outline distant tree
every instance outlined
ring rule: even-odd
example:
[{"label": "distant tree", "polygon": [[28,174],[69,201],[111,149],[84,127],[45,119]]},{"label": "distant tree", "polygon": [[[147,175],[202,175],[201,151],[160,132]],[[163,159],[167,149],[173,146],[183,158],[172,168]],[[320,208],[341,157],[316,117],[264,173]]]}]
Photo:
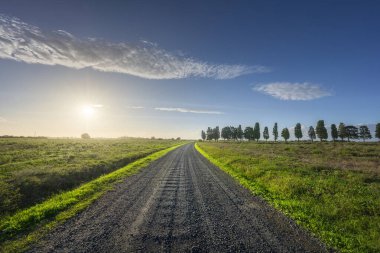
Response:
[{"label": "distant tree", "polygon": [[176,140],[181,140],[181,137],[177,137]]},{"label": "distant tree", "polygon": [[315,138],[316,140],[316,136],[315,131],[313,127],[314,126],[310,126],[308,133],[310,140],[311,138],[312,143]]},{"label": "distant tree", "polygon": [[372,137],[372,136],[369,129],[366,125],[362,125],[364,126],[360,126],[359,129],[358,137],[362,139],[363,141],[364,143],[366,139],[371,139]]},{"label": "distant tree", "polygon": [[216,126],[213,130],[213,138],[216,142],[217,141],[220,139],[220,133],[219,126]]},{"label": "distant tree", "polygon": [[203,141],[206,139],[206,134],[202,129],[201,133],[201,137]]},{"label": "distant tree", "polygon": [[89,134],[87,133],[83,133],[81,136],[82,139],[90,139],[91,138]]},{"label": "distant tree", "polygon": [[350,139],[358,139],[359,135],[358,137],[358,128],[354,126],[350,125],[349,126],[345,126],[346,137],[348,138],[348,141],[350,141]]},{"label": "distant tree", "polygon": [[230,127],[231,131],[231,138],[235,140],[237,140],[237,130],[238,132],[237,128],[236,128],[232,126]]},{"label": "distant tree", "polygon": [[347,136],[346,131],[344,123],[341,122],[339,125],[338,130],[338,137],[341,138],[342,142]]},{"label": "distant tree", "polygon": [[245,139],[249,140],[249,141],[254,139],[254,131],[252,127],[246,127],[244,130],[244,134],[243,134]]},{"label": "distant tree", "polygon": [[324,120],[320,120],[317,122],[316,133],[317,135],[320,140],[321,141],[328,138],[328,135],[327,130],[324,124]]},{"label": "distant tree", "polygon": [[269,138],[269,131],[267,126],[265,126],[263,133],[263,138],[267,141]]},{"label": "distant tree", "polygon": [[208,126],[206,133],[206,138],[209,142],[210,141],[213,139],[213,131],[210,126],[209,128]]},{"label": "distant tree", "polygon": [[301,124],[299,123],[297,123],[294,129],[295,136],[297,139],[299,143],[299,139],[303,137]]},{"label": "distant tree", "polygon": [[229,130],[229,135],[230,139],[236,140],[236,128],[232,126],[230,126],[228,132]]},{"label": "distant tree", "polygon": [[281,133],[281,135],[284,139],[286,143],[288,139],[289,139],[290,135],[288,128],[284,128]]},{"label": "distant tree", "polygon": [[225,140],[227,139],[228,140],[232,138],[232,135],[231,128],[227,126],[228,127],[223,127],[221,131],[221,137]]},{"label": "distant tree", "polygon": [[274,142],[275,141],[277,141],[278,137],[278,127],[277,123],[275,123],[273,129]]},{"label": "distant tree", "polygon": [[378,123],[376,124],[375,137],[378,138],[380,141],[380,123]]},{"label": "distant tree", "polygon": [[253,132],[254,136],[253,136],[256,141],[260,141],[259,140],[261,136],[260,130],[260,126],[258,122],[256,122],[254,128]]},{"label": "distant tree", "polygon": [[337,128],[335,124],[332,124],[331,127],[331,136],[334,142],[335,142],[335,141],[338,137],[338,132]]},{"label": "distant tree", "polygon": [[237,134],[236,135],[237,139],[242,140],[243,138],[243,131],[241,125],[239,125],[237,129]]}]

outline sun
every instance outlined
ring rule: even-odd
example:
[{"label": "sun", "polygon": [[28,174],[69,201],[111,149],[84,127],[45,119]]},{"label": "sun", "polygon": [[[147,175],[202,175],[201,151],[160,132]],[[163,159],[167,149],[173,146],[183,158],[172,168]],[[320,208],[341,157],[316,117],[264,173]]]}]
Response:
[{"label": "sun", "polygon": [[85,118],[88,119],[93,117],[95,113],[95,108],[91,105],[84,105],[82,108],[82,113]]}]

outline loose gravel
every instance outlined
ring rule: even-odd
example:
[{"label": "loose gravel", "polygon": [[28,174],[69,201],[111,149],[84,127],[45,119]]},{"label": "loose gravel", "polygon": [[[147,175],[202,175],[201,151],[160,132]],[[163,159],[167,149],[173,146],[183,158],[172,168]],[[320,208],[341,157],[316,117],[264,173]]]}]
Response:
[{"label": "loose gravel", "polygon": [[228,175],[213,165],[195,150],[194,144],[187,144],[171,152],[144,169],[139,173],[128,178],[113,190],[107,193],[84,211],[55,229],[28,252],[328,252],[325,246],[305,231],[297,226],[294,222],[242,187]]}]

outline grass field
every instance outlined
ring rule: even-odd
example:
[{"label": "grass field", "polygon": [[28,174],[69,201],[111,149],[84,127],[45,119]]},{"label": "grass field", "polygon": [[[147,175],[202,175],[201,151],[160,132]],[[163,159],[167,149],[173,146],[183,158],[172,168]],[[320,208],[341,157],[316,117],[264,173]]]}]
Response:
[{"label": "grass field", "polygon": [[277,208],[281,210],[300,224],[307,228],[329,245],[343,252],[380,252],[380,143],[309,143],[305,142],[284,144],[285,143],[221,142],[197,142],[198,148],[206,157],[226,171],[254,193],[261,196]]},{"label": "grass field", "polygon": [[32,206],[45,200],[53,195],[76,187],[84,183],[122,167],[138,159],[158,151],[181,143],[181,141],[165,140],[129,139],[48,139],[26,138],[0,138],[0,218],[13,214],[18,210]]}]

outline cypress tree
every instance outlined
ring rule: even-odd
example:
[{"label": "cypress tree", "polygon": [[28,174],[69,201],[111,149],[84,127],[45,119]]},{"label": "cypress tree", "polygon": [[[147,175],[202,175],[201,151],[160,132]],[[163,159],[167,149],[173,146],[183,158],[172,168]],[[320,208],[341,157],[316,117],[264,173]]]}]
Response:
[{"label": "cypress tree", "polygon": [[316,137],[315,131],[313,127],[311,125],[308,132],[309,138],[311,139],[312,143],[313,141]]},{"label": "cypress tree", "polygon": [[218,126],[216,126],[213,130],[213,139],[216,141],[218,141],[220,137],[220,131]]},{"label": "cypress tree", "polygon": [[237,129],[237,138],[241,140],[243,137],[243,131],[241,125],[239,125]]},{"label": "cypress tree", "polygon": [[206,134],[202,129],[201,133],[201,137],[203,141],[206,139]]},{"label": "cypress tree", "polygon": [[260,137],[260,127],[258,122],[256,122],[254,128],[253,132],[254,134],[254,139],[257,141],[259,141]]},{"label": "cypress tree", "polygon": [[226,129],[227,131],[227,127],[223,127],[221,131],[221,138],[225,139],[224,140],[228,139],[228,135]]},{"label": "cypress tree", "polygon": [[335,141],[338,137],[338,132],[337,128],[335,124],[332,124],[331,127],[331,136],[334,142],[335,142]]},{"label": "cypress tree", "polygon": [[263,133],[263,138],[267,141],[269,138],[269,131],[267,126],[265,126]]},{"label": "cypress tree", "polygon": [[346,131],[344,123],[340,122],[342,123],[339,124],[338,133],[339,138],[341,138],[342,142],[347,136]]},{"label": "cypress tree", "polygon": [[377,123],[376,126],[375,137],[379,139],[380,141],[380,123]]},{"label": "cypress tree", "polygon": [[230,127],[231,131],[231,137],[233,140],[237,140],[237,128],[236,128],[232,126]]},{"label": "cypress tree", "polygon": [[252,127],[246,127],[244,131],[244,138],[248,140],[249,141],[254,139],[254,131]]},{"label": "cypress tree", "polygon": [[278,137],[278,127],[277,123],[275,123],[273,129],[274,142],[275,141],[277,141]]},{"label": "cypress tree", "polygon": [[316,133],[317,135],[320,140],[321,141],[328,138],[328,135],[327,130],[324,124],[324,120],[320,120],[317,122]]},{"label": "cypress tree", "polygon": [[299,143],[299,139],[303,137],[301,124],[299,123],[297,123],[294,129],[295,135],[295,136],[298,140]]},{"label": "cypress tree", "polygon": [[209,140],[209,141],[213,139],[213,130],[209,127],[208,126],[206,133],[207,137],[206,135],[207,140]]}]

